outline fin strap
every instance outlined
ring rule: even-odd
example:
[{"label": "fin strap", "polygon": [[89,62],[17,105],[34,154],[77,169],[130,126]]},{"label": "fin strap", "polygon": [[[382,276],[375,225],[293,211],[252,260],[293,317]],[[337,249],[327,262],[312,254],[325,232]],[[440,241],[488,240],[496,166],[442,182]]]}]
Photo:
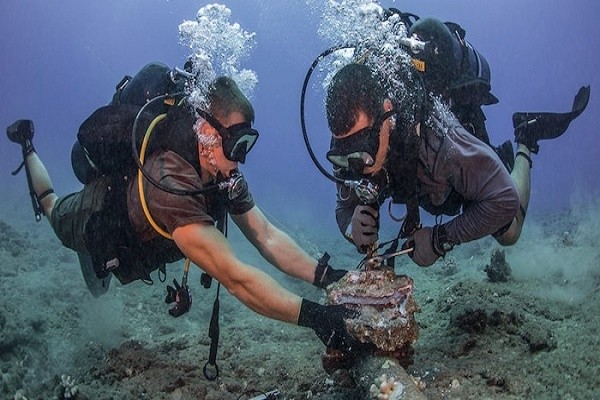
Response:
[{"label": "fin strap", "polygon": [[42,193],[42,194],[38,196],[38,201],[40,202],[49,195],[55,192],[53,188],[50,188]]},{"label": "fin strap", "polygon": [[516,154],[515,158],[519,156],[521,156],[527,160],[529,164],[531,170],[532,166],[532,161],[531,157],[524,152],[522,151],[518,151]]}]

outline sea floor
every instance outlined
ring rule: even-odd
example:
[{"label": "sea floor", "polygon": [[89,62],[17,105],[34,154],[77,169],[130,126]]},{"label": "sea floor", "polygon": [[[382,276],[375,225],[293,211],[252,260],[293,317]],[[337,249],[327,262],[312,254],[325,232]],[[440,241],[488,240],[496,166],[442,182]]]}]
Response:
[{"label": "sea floor", "polygon": [[[217,285],[205,290],[199,283],[199,271],[194,271],[190,278],[194,302],[190,312],[177,319],[170,316],[164,300],[167,284],[181,278],[182,264],[169,265],[165,282],[160,282],[157,275],[153,286],[138,282],[124,286],[115,281],[106,295],[96,299],[87,293],[74,252],[62,247],[46,223],[18,222],[13,214],[0,219],[0,399],[173,399],[246,399],[276,389],[282,393],[280,399],[368,399],[345,374],[326,375],[321,364],[323,345],[310,330],[260,317],[223,290],[220,294],[220,338],[217,355],[219,378],[209,382],[202,373],[210,351],[208,331]],[[414,347],[414,363],[407,371],[418,381],[428,399],[591,399],[600,397],[600,248],[600,213],[598,207],[586,206],[579,210],[531,218],[519,244],[502,250],[513,274],[507,282],[490,282],[485,270],[498,246],[490,239],[460,246],[443,260],[424,270],[405,259],[397,260],[396,271],[414,278],[420,336]],[[359,258],[345,241],[337,237],[320,237],[318,232],[286,228],[307,251],[327,250],[333,256],[332,265],[353,269]],[[230,237],[239,257],[271,272],[288,289],[313,300],[323,300],[323,292],[274,271],[233,231]]]}]

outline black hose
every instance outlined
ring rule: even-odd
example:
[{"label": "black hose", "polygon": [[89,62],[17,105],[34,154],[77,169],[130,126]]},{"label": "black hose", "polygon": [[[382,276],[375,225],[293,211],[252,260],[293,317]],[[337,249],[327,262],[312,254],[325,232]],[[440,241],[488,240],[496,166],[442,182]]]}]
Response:
[{"label": "black hose", "polygon": [[172,95],[161,95],[156,97],[149,101],[141,108],[136,116],[132,129],[131,137],[132,151],[132,155],[136,163],[137,167],[144,177],[153,185],[163,191],[173,194],[190,196],[207,193],[208,192],[219,190],[220,188],[219,184],[216,184],[194,190],[186,190],[178,189],[166,186],[156,180],[146,172],[140,160],[140,155],[137,149],[136,133],[138,130],[138,123],[141,117],[145,112],[147,107],[159,100],[162,101],[167,98],[176,98],[183,93],[177,93]]},{"label": "black hose", "polygon": [[343,184],[345,181],[333,175],[322,166],[315,155],[310,143],[306,129],[305,116],[305,104],[306,90],[312,74],[317,65],[320,63],[323,58],[339,50],[344,49],[357,48],[353,45],[340,45],[328,49],[321,53],[313,62],[308,70],[304,80],[301,95],[300,113],[301,125],[304,141],[308,152],[314,164],[325,177],[334,182]]}]

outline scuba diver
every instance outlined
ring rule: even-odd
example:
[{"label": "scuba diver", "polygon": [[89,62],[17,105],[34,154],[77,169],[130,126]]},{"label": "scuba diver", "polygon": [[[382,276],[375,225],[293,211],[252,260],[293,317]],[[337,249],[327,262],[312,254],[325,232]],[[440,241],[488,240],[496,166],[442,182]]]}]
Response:
[{"label": "scuba diver", "polygon": [[[538,141],[557,138],[565,132],[571,122],[584,111],[589,100],[590,87],[582,87],[575,97],[571,111],[566,113],[522,112],[513,114],[517,150],[515,156],[510,141],[496,148],[490,145],[481,106],[498,102],[491,92],[489,67],[485,58],[464,39],[466,33],[458,24],[444,23],[432,18],[422,19],[415,15],[391,9],[381,11],[380,19],[386,22],[386,36],[399,38],[398,46],[407,57],[390,56],[391,43],[350,43],[327,49],[316,58],[306,74],[301,97],[301,126],[308,152],[319,171],[337,185],[336,221],[341,232],[365,257],[361,264],[377,263],[384,260],[392,267],[394,255],[407,254],[420,266],[429,266],[457,245],[491,235],[502,245],[512,245],[519,239],[529,203],[532,154],[538,154]],[[304,116],[306,90],[312,73],[323,59],[339,50],[354,49],[354,60],[337,71],[329,82],[326,98],[326,112],[331,138],[327,159],[333,166],[333,175],[319,163],[309,143]],[[389,242],[379,243],[379,209],[387,198],[391,198],[389,213],[391,218],[401,224],[397,237]],[[420,207],[436,217],[435,226],[421,226]],[[392,215],[391,203],[406,204],[406,214],[402,217]],[[445,223],[441,217],[445,216],[455,217]],[[397,250],[402,238],[402,251]]]},{"label": "scuba diver", "polygon": [[[420,96],[413,96],[404,103],[390,99],[376,71],[364,64],[351,63],[340,69],[333,78],[327,90],[326,108],[329,127],[332,135],[331,146],[327,156],[337,173],[349,182],[362,181],[372,190],[365,194],[365,190],[354,190],[342,181],[338,186],[336,217],[340,230],[363,253],[373,254],[377,247],[379,223],[379,208],[388,196],[393,202],[406,204],[407,212],[398,236],[405,239],[403,247],[419,266],[429,266],[457,245],[491,235],[502,245],[513,245],[519,238],[529,203],[531,154],[539,151],[538,141],[556,138],[563,134],[571,122],[586,108],[589,98],[589,87],[582,87],[574,99],[572,111],[567,113],[516,113],[513,117],[517,150],[514,167],[511,174],[490,147],[467,131],[451,113],[445,113],[432,105],[434,101],[422,87]],[[419,216],[419,206],[436,217],[436,225],[422,228]],[[417,106],[418,113],[407,120],[402,113],[416,97],[423,102]],[[455,217],[444,224],[442,214]],[[406,86],[421,84],[417,78]],[[346,93],[355,94],[351,99]]]},{"label": "scuba diver", "polygon": [[498,103],[498,98],[491,93],[491,74],[489,65],[485,57],[465,38],[466,32],[459,24],[452,22],[442,22],[434,17],[420,18],[414,14],[404,13],[397,9],[391,8],[384,12],[384,18],[388,19],[392,16],[397,15],[408,31],[409,38],[405,41],[406,47],[413,58],[413,65],[422,77],[425,88],[434,95],[440,96],[468,132],[492,147],[510,173],[514,165],[514,153],[511,141],[507,140],[497,147],[492,145],[485,125],[486,117],[481,107]]},{"label": "scuba diver", "polygon": [[184,84],[194,79],[190,71],[169,68],[162,63],[150,63],[132,78],[128,77],[121,82],[111,103],[97,110],[82,124],[72,154],[73,169],[84,185],[82,191],[60,197],[54,193],[51,180],[33,144],[34,129],[31,120],[19,120],[7,128],[8,138],[21,146],[36,216],[45,215],[63,245],[77,252],[87,286],[95,297],[107,292],[112,274],[125,284],[138,279],[151,283],[150,273],[158,268],[164,273],[165,264],[187,258],[183,281],[168,288],[166,303],[175,303],[169,313],[176,317],[188,311],[192,301],[187,282],[189,260],[204,270],[203,280],[214,278],[247,307],[266,317],[311,328],[328,347],[352,346],[353,339],[346,330],[344,320],[351,313],[343,306],[327,306],[312,302],[286,290],[268,274],[236,257],[226,237],[226,224],[228,214],[246,237],[267,261],[285,273],[323,288],[342,277],[347,271],[329,267],[327,253],[318,261],[306,253],[285,233],[273,225],[255,203],[244,178],[238,168],[260,135],[252,126],[255,110],[232,78],[220,77],[211,82],[206,91],[207,106],[202,108],[191,105],[182,91]]}]

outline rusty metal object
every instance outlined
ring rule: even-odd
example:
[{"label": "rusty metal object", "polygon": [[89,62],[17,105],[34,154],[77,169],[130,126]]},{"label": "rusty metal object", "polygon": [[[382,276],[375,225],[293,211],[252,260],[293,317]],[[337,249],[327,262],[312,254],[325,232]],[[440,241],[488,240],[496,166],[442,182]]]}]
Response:
[{"label": "rusty metal object", "polygon": [[391,269],[373,269],[365,271],[351,271],[340,280],[327,288],[327,304],[343,304],[359,312],[356,318],[346,320],[346,326],[348,330],[358,341],[361,345],[351,353],[346,353],[328,349],[322,358],[323,366],[328,373],[340,368],[347,369],[353,364],[356,357],[365,352],[374,355],[395,357],[402,366],[408,366],[412,361],[412,347],[418,336],[418,327],[414,319],[414,313],[418,311],[418,307],[412,296],[413,280],[405,275],[396,275]]}]

